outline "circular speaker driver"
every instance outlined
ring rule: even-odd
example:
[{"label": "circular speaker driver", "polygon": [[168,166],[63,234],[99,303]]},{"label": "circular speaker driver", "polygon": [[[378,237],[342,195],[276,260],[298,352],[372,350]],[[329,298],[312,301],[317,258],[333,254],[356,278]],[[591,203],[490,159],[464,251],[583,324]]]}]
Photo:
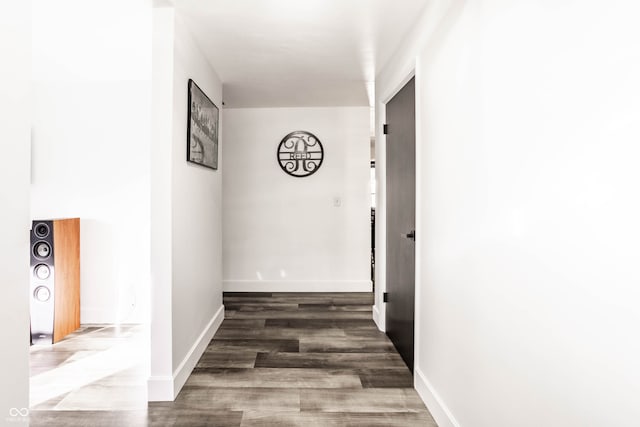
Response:
[{"label": "circular speaker driver", "polygon": [[35,235],[39,238],[44,238],[48,236],[50,231],[49,226],[45,223],[39,223],[35,226],[34,231]]},{"label": "circular speaker driver", "polygon": [[51,273],[50,267],[44,264],[38,264],[34,269],[34,273],[37,278],[41,280],[45,280],[49,278]]},{"label": "circular speaker driver", "polygon": [[34,247],[34,255],[38,258],[39,258],[43,259],[48,257],[51,253],[51,248],[47,242],[38,242]]},{"label": "circular speaker driver", "polygon": [[34,291],[34,296],[37,300],[41,302],[45,302],[49,300],[51,293],[49,289],[47,287],[43,286],[38,286]]}]

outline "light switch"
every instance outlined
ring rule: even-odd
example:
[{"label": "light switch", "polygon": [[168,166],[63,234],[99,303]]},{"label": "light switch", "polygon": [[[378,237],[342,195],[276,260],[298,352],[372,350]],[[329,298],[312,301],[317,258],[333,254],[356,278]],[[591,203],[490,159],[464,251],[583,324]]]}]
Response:
[{"label": "light switch", "polygon": [[342,202],[341,197],[337,196],[333,198],[333,203],[334,207],[340,207]]}]

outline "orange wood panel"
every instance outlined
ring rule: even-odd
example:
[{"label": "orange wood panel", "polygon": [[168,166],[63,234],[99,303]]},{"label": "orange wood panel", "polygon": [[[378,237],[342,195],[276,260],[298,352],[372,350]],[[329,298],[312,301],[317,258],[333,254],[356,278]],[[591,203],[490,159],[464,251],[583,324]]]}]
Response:
[{"label": "orange wood panel", "polygon": [[53,343],[57,342],[80,327],[80,218],[53,220],[55,291],[54,328]]}]

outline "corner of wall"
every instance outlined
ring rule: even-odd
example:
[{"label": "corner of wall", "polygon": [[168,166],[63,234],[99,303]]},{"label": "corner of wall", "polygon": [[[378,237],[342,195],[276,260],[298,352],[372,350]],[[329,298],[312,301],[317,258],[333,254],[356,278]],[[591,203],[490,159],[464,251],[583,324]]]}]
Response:
[{"label": "corner of wall", "polygon": [[149,376],[147,383],[148,402],[170,401],[174,401],[174,379],[170,376]]},{"label": "corner of wall", "polygon": [[33,101],[30,93],[31,57],[31,1],[4,2],[0,19],[0,47],[3,63],[0,69],[0,114],[2,121],[0,128],[0,195],[4,208],[0,213],[0,322],[0,339],[2,346],[0,357],[0,377],[4,385],[0,390],[0,425],[23,425],[24,419],[9,413],[11,407],[22,411],[29,407],[29,254],[30,206],[30,123]]},{"label": "corner of wall", "polygon": [[175,399],[187,380],[205,350],[223,321],[225,310],[223,304],[220,307],[204,329],[185,357],[175,370],[172,377],[173,397]]},{"label": "corner of wall", "polygon": [[418,394],[427,407],[429,411],[435,420],[439,427],[460,427],[460,425],[445,404],[426,377],[418,365],[416,364],[414,374],[414,385]]},{"label": "corner of wall", "polygon": [[148,380],[148,401],[173,401],[172,354],[172,327],[171,323],[172,311],[171,305],[172,295],[171,282],[172,272],[171,197],[167,188],[171,188],[172,109],[173,101],[173,74],[174,12],[172,8],[163,8],[155,7],[153,13],[152,114],[152,136],[154,143],[150,161],[150,203],[151,207],[150,224],[151,313],[150,332],[150,376]]},{"label": "corner of wall", "polygon": [[376,305],[373,305],[372,310],[372,312],[373,320],[376,325],[380,331],[385,332],[386,328],[385,321],[385,319],[381,312]]},{"label": "corner of wall", "polygon": [[148,380],[148,401],[173,401],[177,396],[210,342],[224,320],[224,306],[222,305],[216,312],[186,355],[171,375],[150,376]]}]

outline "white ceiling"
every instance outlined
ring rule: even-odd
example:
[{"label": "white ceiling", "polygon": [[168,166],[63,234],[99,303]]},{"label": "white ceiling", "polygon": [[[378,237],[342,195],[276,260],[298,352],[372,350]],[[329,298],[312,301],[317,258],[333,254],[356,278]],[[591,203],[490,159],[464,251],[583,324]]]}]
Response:
[{"label": "white ceiling", "polygon": [[175,0],[177,12],[184,19],[196,40],[224,83],[225,107],[362,106],[370,105],[375,75],[386,63],[426,5],[427,0]]}]

